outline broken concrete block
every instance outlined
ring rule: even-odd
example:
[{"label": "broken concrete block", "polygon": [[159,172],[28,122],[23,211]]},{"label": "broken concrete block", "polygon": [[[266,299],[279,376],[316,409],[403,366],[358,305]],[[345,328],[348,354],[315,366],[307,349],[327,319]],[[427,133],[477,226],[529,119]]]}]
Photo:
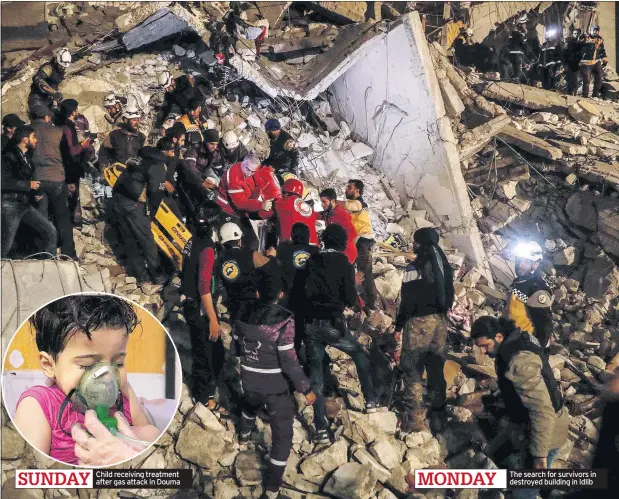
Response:
[{"label": "broken concrete block", "polygon": [[459,118],[462,113],[465,109],[465,107],[459,95],[449,80],[446,78],[438,80],[442,95],[446,113],[449,118],[454,119]]},{"label": "broken concrete block", "polygon": [[587,154],[587,149],[588,149],[586,145],[575,144],[558,140],[553,139],[549,139],[549,143],[559,147],[564,154],[577,155],[583,155]]},{"label": "broken concrete block", "polygon": [[502,182],[498,184],[498,193],[504,197],[510,200],[514,198],[517,194],[516,185],[517,187],[518,181],[516,180],[507,180],[509,181]]},{"label": "broken concrete block", "polygon": [[601,119],[601,110],[594,104],[584,100],[582,100],[569,106],[568,111],[569,115],[576,120],[588,124],[598,124]]},{"label": "broken concrete block", "polygon": [[341,466],[347,462],[347,445],[345,439],[340,439],[334,444],[322,451],[311,455],[301,463],[300,468],[303,474],[309,477],[316,476],[323,476],[328,473]]},{"label": "broken concrete block", "polygon": [[337,498],[344,499],[369,499],[375,495],[374,490],[377,480],[376,476],[371,466],[351,462],[345,464],[337,469],[327,482],[324,488],[324,492]]},{"label": "broken concrete block", "polygon": [[594,231],[597,229],[597,224],[598,214],[594,204],[595,196],[593,192],[589,191],[580,191],[571,195],[565,206],[565,212],[571,222],[586,229]]},{"label": "broken concrete block", "polygon": [[384,439],[381,439],[374,442],[370,447],[370,452],[382,466],[389,470],[400,464],[401,458],[399,450],[394,448],[394,444],[388,440]]},{"label": "broken concrete block", "polygon": [[518,130],[512,125],[507,125],[500,133],[498,137],[508,144],[541,157],[554,160],[561,158],[563,154],[560,149],[539,138],[520,130]]},{"label": "broken concrete block", "polygon": [[563,249],[554,255],[553,262],[556,265],[567,266],[571,265],[575,262],[576,258],[576,251],[574,247],[569,247],[564,249]]},{"label": "broken concrete block", "polygon": [[263,465],[261,455],[257,452],[253,450],[249,450],[245,451],[239,452],[234,463],[235,475],[238,482],[243,486],[260,485],[262,482]]},{"label": "broken concrete block", "polygon": [[576,183],[578,179],[578,178],[575,174],[571,173],[565,178],[565,185],[568,186],[574,186]]},{"label": "broken concrete block", "polygon": [[596,300],[600,300],[606,296],[613,298],[617,296],[619,285],[619,270],[611,259],[606,255],[601,255],[588,264],[583,284],[583,290],[587,297]]},{"label": "broken concrete block", "polygon": [[538,112],[533,114],[528,118],[537,123],[556,123],[559,121],[559,117],[555,114],[547,112]]},{"label": "broken concrete block", "polygon": [[362,2],[353,1],[349,2],[311,2],[312,7],[320,14],[331,19],[336,22],[342,24],[363,22],[365,21],[367,6],[367,2]]},{"label": "broken concrete block", "polygon": [[605,251],[615,256],[619,256],[619,200],[607,198],[598,199],[596,203],[598,216],[597,223],[597,236],[601,245]]},{"label": "broken concrete block", "polygon": [[377,460],[373,458],[367,450],[363,448],[358,448],[354,453],[354,458],[362,464],[370,465],[372,468],[377,478],[381,483],[385,483],[391,478],[391,474],[389,470],[380,464]]}]

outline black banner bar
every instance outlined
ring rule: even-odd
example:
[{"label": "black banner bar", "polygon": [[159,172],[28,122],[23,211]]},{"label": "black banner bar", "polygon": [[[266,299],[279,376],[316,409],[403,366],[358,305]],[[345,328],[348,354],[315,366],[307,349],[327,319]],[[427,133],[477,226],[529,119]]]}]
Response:
[{"label": "black banner bar", "polygon": [[104,469],[94,469],[93,488],[98,489],[120,489],[124,488],[157,489],[188,489],[192,488],[193,482],[193,471],[189,469],[114,469],[110,470]]},{"label": "black banner bar", "polygon": [[516,470],[508,470],[507,483],[507,489],[525,489],[525,488],[570,490],[568,489],[607,489],[608,485],[608,469],[603,469],[520,469]]}]

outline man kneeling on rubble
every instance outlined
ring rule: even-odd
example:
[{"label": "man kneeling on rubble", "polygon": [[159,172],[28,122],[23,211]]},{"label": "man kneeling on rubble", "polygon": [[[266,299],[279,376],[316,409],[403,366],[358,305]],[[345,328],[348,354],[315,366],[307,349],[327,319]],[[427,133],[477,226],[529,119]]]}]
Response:
[{"label": "man kneeling on rubble", "polygon": [[[503,318],[499,319],[487,316],[479,319],[472,326],[471,337],[480,349],[494,359],[500,393],[505,405],[505,413],[511,425],[505,430],[511,450],[504,463],[496,463],[511,469],[541,469],[550,468],[559,450],[567,440],[569,420],[569,415],[546,355],[538,340],[529,334],[518,329],[513,321]],[[513,491],[513,497],[519,499],[536,498],[539,491],[535,489],[519,489]]]},{"label": "man kneeling on rubble", "polygon": [[290,389],[290,382],[297,391],[304,395],[308,405],[313,404],[316,398],[297,358],[294,347],[295,325],[292,313],[277,304],[282,297],[282,275],[277,261],[273,258],[256,272],[256,303],[251,309],[246,309],[234,326],[231,351],[236,357],[240,357],[241,377],[244,393],[239,442],[244,444],[249,442],[258,412],[265,404],[269,416],[272,434],[272,445],[267,466],[264,498],[278,498],[283,477],[292,444],[295,411]]},{"label": "man kneeling on rubble", "polygon": [[404,386],[404,410],[401,417],[401,428],[402,432],[423,431],[425,427],[426,409],[423,405],[423,390],[422,377],[425,369],[427,373],[427,384],[431,406],[431,421],[433,430],[438,433],[444,428],[445,420],[446,383],[443,372],[448,332],[446,314],[451,309],[454,299],[453,271],[442,249],[438,246],[439,234],[433,228],[423,228],[416,231],[413,236],[414,250],[417,256],[416,261],[408,266],[404,275],[401,293],[401,302],[396,321],[396,340],[398,344],[395,354],[395,359],[400,365],[403,372]]}]

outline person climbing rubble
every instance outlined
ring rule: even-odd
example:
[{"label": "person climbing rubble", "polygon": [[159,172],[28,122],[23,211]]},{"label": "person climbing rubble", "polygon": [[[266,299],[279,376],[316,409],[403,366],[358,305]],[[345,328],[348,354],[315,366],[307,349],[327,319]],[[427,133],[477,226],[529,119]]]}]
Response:
[{"label": "person climbing rubble", "polygon": [[570,95],[576,95],[579,83],[579,67],[581,58],[582,42],[581,38],[582,32],[579,28],[572,31],[572,32],[566,43],[563,54],[563,60],[565,67],[567,86],[567,93]]},{"label": "person climbing rubble", "polygon": [[319,196],[323,212],[317,214],[318,219],[326,222],[327,226],[333,224],[337,224],[345,229],[347,236],[347,240],[345,252],[351,264],[354,264],[357,258],[357,248],[355,244],[358,235],[349,212],[342,206],[338,203],[336,191],[332,188],[328,188],[319,193]]},{"label": "person climbing rubble", "polygon": [[244,312],[235,325],[230,350],[240,360],[241,378],[243,389],[243,398],[239,432],[239,443],[244,446],[249,443],[258,413],[266,404],[266,411],[270,419],[272,439],[264,482],[265,491],[262,497],[268,499],[278,498],[292,444],[295,407],[290,385],[305,397],[306,405],[312,405],[317,399],[297,358],[294,347],[295,325],[292,313],[278,304],[282,296],[282,277],[276,259],[269,259],[256,270],[255,305]]},{"label": "person climbing rubble", "polygon": [[248,154],[248,150],[246,148],[240,141],[238,137],[234,131],[229,131],[224,133],[220,142],[220,150],[222,162],[222,173],[233,165],[243,160],[244,157]]},{"label": "person climbing rubble", "polygon": [[[511,469],[545,469],[550,468],[560,449],[566,442],[568,437],[569,415],[560,390],[543,348],[539,341],[529,334],[520,330],[512,320],[487,316],[480,318],[472,325],[470,337],[481,350],[495,360],[495,366],[501,398],[505,405],[504,413],[510,422],[507,458],[498,465]],[[512,496],[517,499],[532,499],[538,496],[539,489],[517,489],[512,491]]]},{"label": "person climbing rubble", "polygon": [[352,223],[357,233],[356,247],[358,254],[356,261],[357,268],[364,276],[362,297],[365,305],[365,309],[368,314],[372,311],[376,309],[377,294],[373,274],[372,249],[375,243],[371,220],[369,207],[363,198],[363,194],[365,185],[360,179],[349,179],[346,189],[345,194],[347,200],[344,204],[345,209],[350,213]]},{"label": "person climbing rubble", "polygon": [[146,136],[138,129],[140,124],[141,116],[138,108],[128,106],[122,116],[123,122],[121,126],[111,132],[105,139],[99,151],[99,160],[98,164],[101,172],[106,167],[118,162],[124,164],[131,158],[136,157],[139,151],[144,145],[146,141]]},{"label": "person climbing rubble", "polygon": [[274,250],[267,251],[267,257],[241,242],[244,235],[241,229],[235,222],[225,222],[219,230],[219,239],[223,249],[217,264],[218,277],[226,293],[225,303],[228,308],[231,324],[233,323],[248,305],[254,303],[256,299],[256,278],[255,269],[267,263],[268,259],[275,256]]},{"label": "person climbing rubble", "polygon": [[39,67],[33,78],[30,93],[28,99],[28,105],[29,111],[33,108],[39,105],[43,105],[55,111],[58,111],[63,98],[61,93],[58,90],[60,83],[65,79],[65,72],[72,62],[72,57],[70,51],[65,48],[61,48],[56,53],[53,59]]},{"label": "person climbing rubble", "polygon": [[103,100],[103,107],[105,108],[106,112],[105,118],[108,123],[115,127],[120,125],[122,123],[123,105],[127,105],[127,99],[123,97],[117,95],[113,92],[111,92],[105,96]]},{"label": "person climbing rubble", "polygon": [[197,402],[201,402],[211,410],[222,412],[215,399],[218,380],[224,364],[225,352],[221,336],[221,329],[215,305],[216,299],[213,287],[213,279],[216,274],[216,247],[213,241],[213,234],[221,209],[213,202],[208,202],[201,205],[192,213],[194,234],[185,246],[183,253],[182,286],[181,291],[185,298],[183,305],[183,315],[189,327],[192,357],[192,378],[193,382],[192,395]]},{"label": "person climbing rubble", "polygon": [[284,173],[290,173],[297,175],[299,160],[299,153],[296,141],[292,138],[288,132],[282,130],[281,123],[276,119],[268,119],[265,125],[265,129],[269,137],[270,143],[270,154],[264,162],[270,166],[273,167],[281,183],[284,183]]},{"label": "person climbing rubble", "polygon": [[548,27],[545,32],[545,40],[541,48],[540,64],[542,71],[542,78],[543,88],[547,90],[554,90],[556,86],[558,73],[562,59],[563,47],[559,29],[554,27]]},{"label": "person climbing rubble", "polygon": [[515,80],[521,83],[526,83],[525,66],[527,50],[526,37],[524,33],[519,29],[514,29],[510,35],[508,43],[500,50],[499,59],[500,71],[502,80]]},{"label": "person climbing rubble", "polygon": [[446,382],[443,373],[447,343],[448,329],[446,316],[454,302],[453,272],[444,252],[439,246],[439,233],[430,227],[416,230],[413,236],[413,246],[416,257],[413,263],[408,265],[403,278],[401,292],[401,302],[397,315],[395,327],[396,349],[394,356],[403,373],[404,386],[403,411],[401,415],[401,432],[417,432],[426,430],[425,422],[427,410],[423,403],[424,398],[422,377],[425,369],[427,376],[427,382],[431,427],[434,432],[441,432],[445,425]]},{"label": "person climbing rubble", "polygon": [[185,142],[187,150],[185,154],[185,160],[199,171],[206,169],[208,161],[204,133],[208,129],[208,125],[202,121],[201,113],[202,109],[202,100],[198,98],[194,98],[187,106],[187,112],[178,119],[186,128]]},{"label": "person climbing rubble", "polygon": [[463,28],[460,33],[454,41],[453,45],[454,55],[454,61],[457,65],[464,66],[471,66],[475,65],[475,54],[473,50],[472,43],[473,30],[470,28]]},{"label": "person climbing rubble", "polygon": [[30,111],[34,121],[30,125],[35,131],[38,143],[32,154],[32,162],[35,167],[34,179],[41,182],[37,193],[40,197],[37,208],[43,216],[47,217],[51,215],[59,236],[62,254],[77,260],[69,203],[69,190],[61,145],[64,136],[62,127],[55,126],[52,122],[54,112],[49,107],[42,105],[37,105]]},{"label": "person climbing rubble", "polygon": [[326,358],[326,346],[332,346],[350,355],[356,367],[365,401],[365,409],[368,414],[381,409],[371,375],[369,357],[348,329],[344,315],[344,308],[351,307],[358,312],[362,309],[355,285],[361,282],[362,276],[354,273],[354,268],[345,253],[347,246],[347,233],[341,225],[333,223],[328,225],[322,234],[324,250],[310,257],[307,263],[307,277],[305,285],[306,307],[306,334],[304,338],[310,373],[311,386],[316,395],[316,402],[314,408],[314,423],[317,429],[313,440],[318,444],[330,443],[329,424],[325,410],[325,403],[323,390]]},{"label": "person climbing rubble", "polygon": [[540,271],[540,265],[543,255],[542,249],[539,244],[533,241],[520,242],[514,249],[516,277],[508,291],[505,316],[513,321],[520,330],[535,336],[543,347],[548,348],[553,331],[551,308],[553,297],[549,286]]},{"label": "person climbing rubble", "polygon": [[2,119],[2,130],[0,151],[3,151],[6,145],[7,145],[17,129],[27,124],[22,120],[15,114],[7,114]]},{"label": "person climbing rubble", "polygon": [[258,191],[252,176],[260,169],[261,163],[259,156],[250,153],[243,161],[230,167],[221,180],[218,187],[217,202],[221,207],[227,220],[235,223],[243,228],[244,244],[253,248],[258,249],[258,240],[255,232],[248,218],[248,214],[263,211],[270,211],[273,203],[271,200],[262,201],[252,196]]},{"label": "person climbing rubble", "polygon": [[582,96],[586,98],[589,97],[590,84],[592,74],[594,79],[592,97],[600,97],[601,93],[603,77],[603,68],[607,65],[608,61],[604,44],[604,40],[600,35],[600,30],[599,26],[594,26],[591,30],[591,34],[586,33],[582,42],[580,65],[580,69],[583,81],[583,90]]},{"label": "person climbing rubble", "polygon": [[30,152],[37,147],[37,140],[36,133],[31,126],[23,126],[18,128],[2,155],[1,167],[2,171],[1,180],[1,258],[9,257],[18,230],[21,224],[29,227],[32,231],[31,235],[41,241],[40,250],[47,253],[52,257],[56,257],[57,241],[57,232],[53,224],[33,206],[34,197],[38,194],[41,182],[34,180],[35,167],[30,158]]},{"label": "person climbing rubble", "polygon": [[149,275],[155,285],[161,285],[167,282],[167,276],[161,272],[159,252],[151,231],[151,218],[154,218],[165,191],[166,163],[166,158],[157,148],[146,146],[138,150],[138,156],[127,161],[126,168],[113,187],[113,206],[114,222],[120,234],[127,257],[127,263],[137,279],[139,285],[147,284],[150,280]]},{"label": "person climbing rubble", "polygon": [[63,131],[63,138],[61,144],[61,148],[65,170],[66,180],[69,191],[69,196],[68,203],[73,225],[79,228],[82,226],[82,214],[80,201],[79,188],[80,179],[84,177],[85,173],[85,169],[84,164],[87,159],[86,155],[94,152],[93,139],[89,136],[84,138],[80,141],[78,134],[77,123],[83,119],[79,113],[78,102],[73,99],[66,99],[61,103],[60,119],[64,126]]}]

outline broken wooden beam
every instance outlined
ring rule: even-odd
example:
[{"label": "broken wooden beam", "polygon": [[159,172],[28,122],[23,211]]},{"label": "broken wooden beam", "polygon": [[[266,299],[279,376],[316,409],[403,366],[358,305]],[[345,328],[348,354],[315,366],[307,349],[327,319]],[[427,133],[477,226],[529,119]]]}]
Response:
[{"label": "broken wooden beam", "polygon": [[522,150],[543,158],[554,160],[560,159],[563,155],[561,149],[553,146],[547,142],[526,132],[519,130],[513,125],[509,124],[499,133],[498,138],[510,145],[514,146]]},{"label": "broken wooden beam", "polygon": [[511,119],[506,115],[500,115],[468,131],[463,134],[459,152],[460,162],[468,159],[481,150],[502,130],[511,123]]}]

